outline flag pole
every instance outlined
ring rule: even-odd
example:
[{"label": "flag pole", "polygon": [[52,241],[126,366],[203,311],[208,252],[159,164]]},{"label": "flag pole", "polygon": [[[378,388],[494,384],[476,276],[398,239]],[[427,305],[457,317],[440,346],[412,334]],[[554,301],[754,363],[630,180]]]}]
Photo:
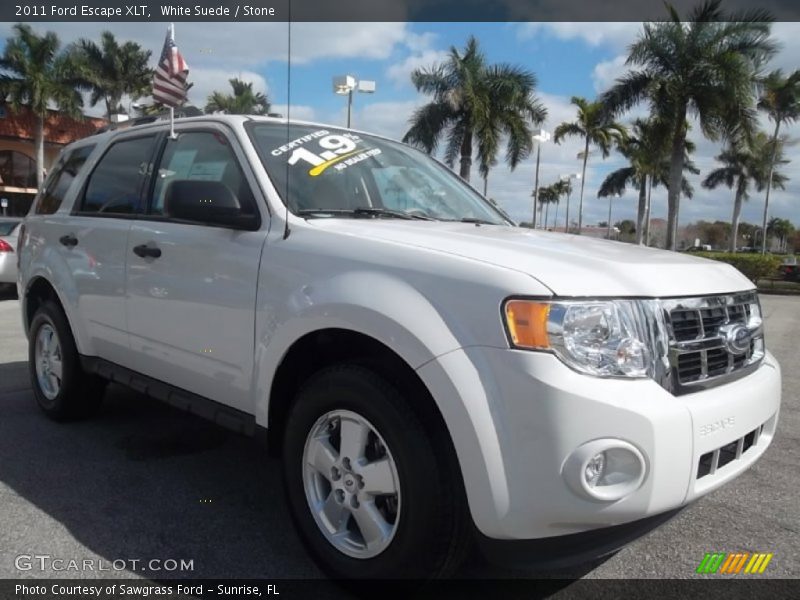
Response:
[{"label": "flag pole", "polygon": [[[176,139],[176,135],[174,129],[174,107],[170,105],[169,109],[170,117],[170,139]],[[170,25],[170,39],[174,44],[174,25],[172,22]]]}]

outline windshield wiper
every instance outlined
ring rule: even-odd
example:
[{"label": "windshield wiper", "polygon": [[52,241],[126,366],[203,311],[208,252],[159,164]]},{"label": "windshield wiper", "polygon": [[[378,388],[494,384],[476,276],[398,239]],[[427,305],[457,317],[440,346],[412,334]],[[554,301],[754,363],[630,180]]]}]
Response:
[{"label": "windshield wiper", "polygon": [[459,222],[464,223],[469,223],[479,225],[494,225],[498,224],[487,220],[478,218],[470,217],[467,217],[456,220]]},{"label": "windshield wiper", "polygon": [[355,216],[383,216],[411,220],[436,220],[431,217],[422,214],[408,213],[384,208],[374,207],[360,207],[353,209],[330,209],[318,208],[298,210],[296,214],[300,216],[330,215]]},{"label": "windshield wiper", "polygon": [[360,207],[353,210],[354,214],[364,215],[387,216],[415,220],[425,220],[429,221],[434,220],[433,218],[423,214],[415,213],[409,213],[390,209],[375,207]]}]

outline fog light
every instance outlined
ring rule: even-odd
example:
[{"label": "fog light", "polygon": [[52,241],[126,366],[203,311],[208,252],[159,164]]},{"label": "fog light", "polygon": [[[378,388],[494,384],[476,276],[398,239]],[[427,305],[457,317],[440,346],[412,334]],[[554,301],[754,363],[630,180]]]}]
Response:
[{"label": "fog light", "polygon": [[636,447],[626,441],[615,439],[600,439],[584,444],[571,453],[564,463],[561,474],[571,489],[580,496],[591,500],[608,502],[620,500],[637,490],[644,481],[646,473],[646,463],[643,455]]},{"label": "fog light", "polygon": [[587,484],[591,487],[595,486],[602,475],[605,468],[605,453],[599,453],[590,459],[586,466],[584,474]]}]

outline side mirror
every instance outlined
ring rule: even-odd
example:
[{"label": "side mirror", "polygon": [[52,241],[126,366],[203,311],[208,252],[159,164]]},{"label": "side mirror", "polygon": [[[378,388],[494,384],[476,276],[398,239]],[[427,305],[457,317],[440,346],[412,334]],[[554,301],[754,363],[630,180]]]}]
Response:
[{"label": "side mirror", "polygon": [[258,214],[244,214],[238,199],[229,187],[221,182],[202,180],[176,180],[169,183],[165,197],[165,211],[168,216],[175,219],[202,224],[223,226],[240,229],[256,229],[258,225]]}]

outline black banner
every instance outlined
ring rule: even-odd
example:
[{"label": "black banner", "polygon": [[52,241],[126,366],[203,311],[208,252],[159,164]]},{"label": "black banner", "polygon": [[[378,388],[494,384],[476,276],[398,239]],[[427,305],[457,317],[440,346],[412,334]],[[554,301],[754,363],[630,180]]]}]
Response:
[{"label": "black banner", "polygon": [[493,598],[534,600],[539,598],[609,600],[646,597],[650,600],[673,598],[748,600],[756,598],[797,598],[798,580],[753,579],[746,576],[727,578],[714,576],[703,579],[665,580],[620,580],[616,579],[574,580],[562,579],[456,580],[431,582],[399,581],[353,581],[339,582],[327,580],[165,580],[161,581],[113,579],[103,580],[72,579],[52,580],[0,580],[0,597],[4,600],[118,600],[122,599],[171,600],[240,600],[258,598],[273,598],[287,600],[312,598],[316,600],[365,597],[431,599],[451,598],[468,599],[486,599]]},{"label": "black banner", "polygon": [[[240,22],[270,21],[327,22],[380,22],[403,21],[436,22],[578,21],[597,22],[658,20],[666,17],[663,0],[250,0],[244,1],[210,0],[48,0],[37,2],[33,0],[17,0],[0,3],[0,20],[34,22],[73,21],[118,22],[125,21],[148,22],[215,21]],[[768,10],[777,21],[800,21],[800,3],[795,0],[763,0],[757,3],[757,8]],[[726,12],[753,9],[752,0],[721,0]],[[683,15],[699,4],[701,0],[670,0],[671,4]]]}]

